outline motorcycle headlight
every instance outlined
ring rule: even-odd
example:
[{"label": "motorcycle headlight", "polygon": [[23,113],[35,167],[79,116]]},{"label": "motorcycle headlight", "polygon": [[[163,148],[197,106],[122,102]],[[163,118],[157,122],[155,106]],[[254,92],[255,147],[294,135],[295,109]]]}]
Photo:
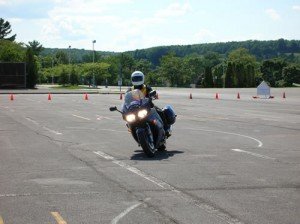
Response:
[{"label": "motorcycle headlight", "polygon": [[127,114],[125,118],[126,120],[126,121],[130,123],[131,122],[135,121],[136,117],[134,114],[128,114],[128,116]]},{"label": "motorcycle headlight", "polygon": [[142,118],[146,117],[146,116],[148,113],[149,112],[145,109],[141,110],[138,112],[138,117],[142,119]]}]

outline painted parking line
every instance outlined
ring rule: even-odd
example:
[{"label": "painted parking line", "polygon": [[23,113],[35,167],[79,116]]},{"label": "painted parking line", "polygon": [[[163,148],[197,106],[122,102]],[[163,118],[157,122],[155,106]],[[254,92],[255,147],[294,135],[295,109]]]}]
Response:
[{"label": "painted parking line", "polygon": [[272,160],[276,160],[276,158],[274,158],[263,155],[251,152],[239,149],[231,149],[232,151],[244,153],[254,156],[260,158]]},{"label": "painted parking line", "polygon": [[1,216],[0,217],[0,224],[4,224],[4,222]]},{"label": "painted parking line", "polygon": [[72,116],[82,119],[91,121],[89,120],[91,119],[84,117],[73,114],[72,115]]},{"label": "painted parking line", "polygon": [[43,129],[44,129],[54,134],[58,135],[62,135],[62,133],[48,128],[44,126],[43,125]]},{"label": "painted parking line", "polygon": [[258,143],[258,147],[262,147],[263,143],[259,140],[255,138],[250,136],[244,135],[238,133],[230,132],[221,131],[215,130],[195,128],[180,128],[175,130],[184,130],[199,131],[212,132],[224,134],[233,135],[246,138],[251,139],[257,142]]},{"label": "painted parking line", "polygon": [[26,121],[27,120],[35,124],[35,125],[39,125],[40,124],[36,121],[28,117],[26,117]]},{"label": "painted parking line", "polygon": [[116,217],[112,220],[111,224],[117,224],[119,220],[120,220],[125,216],[131,211],[143,203],[138,203],[136,204],[131,206],[121,213]]},{"label": "painted parking line", "polygon": [[62,133],[55,130],[53,130],[45,126],[40,125],[37,121],[33,120],[32,118],[26,117],[26,121],[27,120],[35,124],[35,125],[39,126],[45,130],[51,133],[58,135],[62,135]]},{"label": "painted parking line", "polygon": [[102,116],[98,115],[95,116],[97,116],[97,120],[101,120],[105,119],[110,120],[115,120],[109,117]]},{"label": "painted parking line", "polygon": [[[188,203],[192,203],[193,204],[197,207],[217,217],[222,220],[226,223],[231,224],[243,224],[243,222],[242,222],[236,218],[224,212],[218,208],[204,202],[196,200],[189,195],[185,193],[178,189],[177,189],[166,182],[158,179],[155,177],[145,173],[144,172],[117,159],[112,156],[105,153],[101,151],[94,151],[95,154],[119,166],[124,169],[128,170],[134,174],[139,176],[166,190],[170,191],[178,195],[180,198],[185,199]],[[138,206],[138,204],[135,205]]]},{"label": "painted parking line", "polygon": [[175,192],[179,192],[175,188],[163,181],[159,180],[156,178],[143,172],[140,170],[125,163],[103,152],[99,151],[94,151],[95,154],[107,160],[108,160],[117,165],[147,180],[164,189],[166,189]]},{"label": "painted parking line", "polygon": [[51,212],[52,216],[54,217],[58,224],[67,224],[67,222],[62,218],[58,212]]}]

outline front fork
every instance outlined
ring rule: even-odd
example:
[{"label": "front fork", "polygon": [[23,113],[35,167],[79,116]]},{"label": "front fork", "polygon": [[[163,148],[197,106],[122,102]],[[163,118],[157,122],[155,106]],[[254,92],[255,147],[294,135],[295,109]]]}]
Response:
[{"label": "front fork", "polygon": [[138,137],[137,138],[137,133],[138,129],[142,128],[146,130],[145,131],[147,135],[150,142],[154,144],[153,134],[150,127],[148,123],[145,124],[144,127],[130,127],[131,126],[126,123],[126,125],[128,129],[128,130],[132,135],[135,140],[138,144],[140,147],[140,143]]},{"label": "front fork", "polygon": [[153,134],[150,127],[148,123],[146,123],[146,132],[148,136],[149,141],[153,144],[154,144]]}]

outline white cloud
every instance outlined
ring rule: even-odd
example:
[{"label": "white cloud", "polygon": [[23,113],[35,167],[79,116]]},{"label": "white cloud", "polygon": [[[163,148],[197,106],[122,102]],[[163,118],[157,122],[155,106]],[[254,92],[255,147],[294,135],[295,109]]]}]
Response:
[{"label": "white cloud", "polygon": [[5,5],[9,3],[9,1],[7,0],[0,0],[0,5]]},{"label": "white cloud", "polygon": [[300,11],[300,5],[295,5],[291,8],[293,8],[293,10]]},{"label": "white cloud", "polygon": [[11,24],[15,24],[23,22],[24,20],[20,18],[14,18],[12,17],[8,19]]},{"label": "white cloud", "polygon": [[183,4],[182,5],[178,3],[174,3],[170,4],[167,8],[159,10],[156,12],[155,17],[162,18],[174,17],[183,16],[188,13],[191,9],[191,5],[187,2]]},{"label": "white cloud", "polygon": [[193,38],[194,38],[196,42],[210,42],[214,40],[216,36],[213,32],[207,29],[201,29],[200,31],[195,34],[194,34]]},{"label": "white cloud", "polygon": [[279,19],[281,18],[278,12],[274,9],[268,9],[265,11],[270,18],[275,21],[281,20]]},{"label": "white cloud", "polygon": [[53,0],[58,4],[53,9],[48,12],[49,17],[46,22],[43,26],[43,33],[47,33],[48,39],[52,36],[52,39],[61,39],[64,41],[69,41],[77,37],[81,39],[89,38],[94,39],[101,28],[102,24],[117,23],[118,19],[114,16],[105,16],[105,12],[107,9],[107,5],[101,3],[108,2],[111,4],[116,4],[122,2],[131,2],[128,0],[116,0],[110,1],[106,0],[98,1],[93,0],[91,1],[77,0],[73,1],[69,1]]}]

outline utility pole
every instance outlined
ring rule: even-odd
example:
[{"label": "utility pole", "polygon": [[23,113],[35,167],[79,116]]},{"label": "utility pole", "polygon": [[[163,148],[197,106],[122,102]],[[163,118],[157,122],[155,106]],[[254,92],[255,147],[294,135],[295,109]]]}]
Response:
[{"label": "utility pole", "polygon": [[[93,51],[93,63],[94,65],[95,57],[94,45],[96,42],[96,40],[94,40],[92,41]],[[93,86],[95,89],[95,79],[94,68],[93,71]]]},{"label": "utility pole", "polygon": [[[69,45],[69,66],[70,68],[71,56],[71,45]],[[70,79],[71,73],[70,75],[71,71],[70,69],[69,72],[69,85],[71,81]]]},{"label": "utility pole", "polygon": [[123,52],[121,55],[119,67],[119,76],[118,83],[120,91],[121,94],[122,80],[122,70],[123,56]]}]

